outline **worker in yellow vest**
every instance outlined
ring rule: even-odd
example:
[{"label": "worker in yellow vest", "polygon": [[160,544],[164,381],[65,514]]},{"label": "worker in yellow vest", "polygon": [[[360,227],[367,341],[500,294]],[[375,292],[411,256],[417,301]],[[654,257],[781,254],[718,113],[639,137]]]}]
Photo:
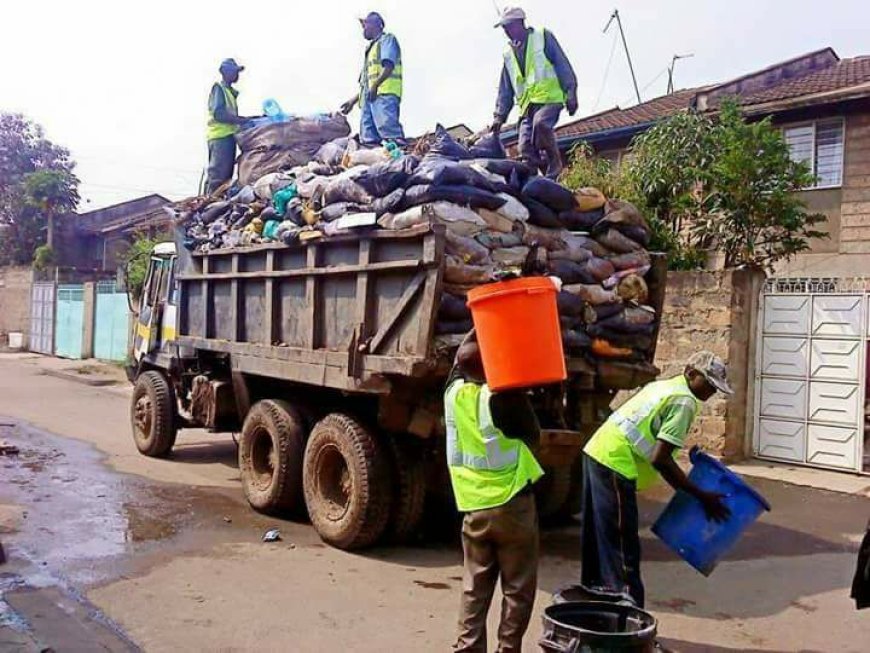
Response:
[{"label": "worker in yellow vest", "polygon": [[242,124],[251,118],[239,116],[237,100],[238,92],[232,85],[238,81],[240,72],[244,70],[233,58],[223,60],[220,66],[221,81],[214,84],[209,95],[207,133],[209,161],[207,177],[207,192],[210,194],[227,181],[232,179],[235,162],[236,148],[235,134],[239,131]]},{"label": "worker in yellow vest", "polygon": [[515,102],[519,108],[518,147],[521,158],[553,179],[557,178],[563,167],[554,129],[564,106],[573,117],[578,108],[576,75],[563,50],[553,34],[547,30],[527,27],[525,23],[526,15],[522,8],[510,7],[504,10],[496,27],[502,27],[510,42],[505,50],[492,131],[499,133]]},{"label": "worker in yellow vest", "polygon": [[709,351],[700,351],[690,358],[683,373],[676,377],[648,384],[613,413],[584,447],[583,474],[582,549],[582,584],[590,588],[599,588],[625,595],[639,607],[644,607],[644,590],[640,573],[640,546],[636,492],[652,485],[660,475],[674,488],[691,494],[701,502],[709,519],[722,522],[731,514],[722,501],[723,495],[703,490],[690,481],[675,460],[676,453],[684,446],[688,432],[704,401],[712,397],[717,391],[727,395],[733,394],[723,360]]},{"label": "worker in yellow vest", "polygon": [[533,608],[537,585],[538,549],[538,522],[532,486],[544,474],[532,452],[539,442],[540,428],[527,394],[522,391],[492,393],[486,385],[479,347],[472,331],[459,348],[454,369],[445,394],[445,417],[447,436],[447,462],[457,506],[464,515],[462,530],[464,573],[458,636],[454,651],[486,651],[486,620],[496,584],[500,580],[504,598],[498,634],[498,651],[519,653]]},{"label": "worker in yellow vest", "polygon": [[370,12],[366,17],[360,19],[364,37],[369,43],[366,49],[363,68],[360,77],[360,89],[358,93],[342,105],[341,110],[346,116],[358,103],[361,109],[360,142],[365,145],[379,145],[386,141],[393,141],[399,144],[405,144],[404,132],[400,120],[400,106],[402,97],[403,77],[403,70],[400,46],[395,36],[384,31],[386,23],[378,12]]}]

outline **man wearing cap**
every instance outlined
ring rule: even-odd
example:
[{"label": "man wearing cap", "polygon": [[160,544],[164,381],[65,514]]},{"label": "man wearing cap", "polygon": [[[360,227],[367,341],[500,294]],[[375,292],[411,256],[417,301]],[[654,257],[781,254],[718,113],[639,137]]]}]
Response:
[{"label": "man wearing cap", "polygon": [[689,430],[703,402],[719,391],[727,395],[734,394],[728,383],[725,363],[710,351],[700,351],[690,358],[683,373],[670,379],[650,383],[614,412],[584,447],[583,474],[582,547],[582,584],[590,588],[599,588],[627,596],[639,607],[644,607],[644,590],[640,573],[640,545],[636,492],[652,485],[660,475],[676,490],[683,490],[700,501],[709,519],[723,522],[731,513],[722,501],[723,495],[703,490],[690,481],[674,459],[677,451],[683,447]]},{"label": "man wearing cap", "polygon": [[235,136],[244,122],[250,119],[238,116],[238,107],[237,102],[238,92],[232,85],[238,81],[240,72],[244,70],[233,58],[223,60],[220,66],[221,81],[214,84],[209,97],[207,132],[209,159],[207,186],[207,192],[210,194],[227,181],[232,179],[235,162],[236,147]]},{"label": "man wearing cap", "polygon": [[[515,102],[519,107],[518,146],[521,158],[553,179],[557,178],[563,167],[554,129],[564,105],[572,117],[578,109],[576,75],[558,41],[548,30],[525,27],[526,14],[521,8],[512,7],[504,10],[496,27],[502,27],[510,42],[505,50],[492,131],[498,133],[505,122]],[[545,152],[545,161],[540,155]]]},{"label": "man wearing cap", "polygon": [[360,76],[360,92],[342,105],[341,110],[346,116],[358,102],[361,109],[360,140],[363,145],[378,145],[385,141],[394,141],[402,145],[406,140],[400,121],[400,106],[402,94],[402,63],[400,46],[395,36],[384,31],[385,24],[381,15],[376,12],[372,12],[360,20],[364,37],[369,43],[366,50],[363,69]]}]

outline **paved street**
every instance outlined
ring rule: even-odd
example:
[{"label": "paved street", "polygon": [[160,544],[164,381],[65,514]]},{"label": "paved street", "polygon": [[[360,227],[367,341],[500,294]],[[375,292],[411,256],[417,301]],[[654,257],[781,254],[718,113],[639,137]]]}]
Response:
[{"label": "paved street", "polygon": [[[446,651],[453,640],[460,585],[461,553],[455,533],[432,519],[429,528],[444,530],[441,537],[423,547],[383,548],[352,555],[322,545],[310,525],[264,517],[249,510],[239,488],[235,446],[229,436],[183,431],[171,460],[152,460],[137,454],[128,429],[127,386],[92,387],[41,374],[40,359],[0,355],[0,438],[21,448],[18,456],[0,457],[0,537],[9,559],[0,569],[0,650],[78,650],[70,642],[100,650],[351,651]],[[659,634],[671,648],[681,651],[866,651],[870,635],[870,614],[856,613],[848,594],[858,543],[870,512],[870,499],[753,478],[752,483],[774,505],[709,579],[701,576],[663,547],[647,529],[643,533],[648,607],[660,621]],[[540,614],[554,589],[579,575],[579,529],[574,526],[545,531],[539,595],[525,650],[534,651],[541,632]],[[669,497],[661,489],[642,502],[642,522],[647,528]],[[272,526],[281,529],[282,542],[264,545],[260,536]]]}]

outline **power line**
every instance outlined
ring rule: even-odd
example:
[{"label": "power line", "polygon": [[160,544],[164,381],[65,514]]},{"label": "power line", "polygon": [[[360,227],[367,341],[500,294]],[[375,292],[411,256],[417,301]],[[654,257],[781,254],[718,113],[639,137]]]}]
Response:
[{"label": "power line", "polygon": [[614,31],[611,48],[605,71],[596,101],[592,111],[594,114],[598,109],[611,68],[611,66],[615,52],[617,40],[617,35]]},{"label": "power line", "polygon": [[621,21],[618,9],[615,9],[604,29],[605,34],[615,18],[623,44],[630,71],[636,94],[638,104],[642,103],[640,91],[638,89],[637,81],[630,54]]}]

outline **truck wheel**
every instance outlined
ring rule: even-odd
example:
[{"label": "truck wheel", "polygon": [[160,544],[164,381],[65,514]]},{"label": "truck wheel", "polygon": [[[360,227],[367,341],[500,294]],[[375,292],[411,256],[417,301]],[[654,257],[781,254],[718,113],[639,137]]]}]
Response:
[{"label": "truck wheel", "polygon": [[175,418],[175,402],[173,390],[163,375],[156,371],[146,371],[139,376],[134,387],[131,403],[131,422],[135,444],[140,453],[152,457],[166,457],[174,445],[177,433]]},{"label": "truck wheel", "polygon": [[[413,442],[405,442],[396,437],[389,437],[389,442],[394,479],[392,509],[387,528],[387,536],[391,541],[399,543],[406,542],[416,533],[424,512],[427,485],[425,460],[421,448]],[[405,436],[405,441],[414,436]]]},{"label": "truck wheel", "polygon": [[564,466],[552,467],[548,466],[545,469],[545,475],[534,485],[538,513],[540,520],[548,520],[556,516],[563,507],[568,499],[571,482],[571,466]]},{"label": "truck wheel", "polygon": [[305,499],[310,518],[316,530],[324,541],[338,548],[346,550],[361,548],[373,544],[384,532],[390,512],[391,491],[388,458],[380,442],[351,416],[333,412],[320,420],[313,429],[305,449],[303,478]]},{"label": "truck wheel", "polygon": [[239,446],[239,467],[244,493],[249,503],[255,510],[266,513],[274,513],[286,511],[301,511],[303,506],[302,475],[305,430],[301,416],[290,404],[277,400],[261,400],[253,406],[244,420]]}]

